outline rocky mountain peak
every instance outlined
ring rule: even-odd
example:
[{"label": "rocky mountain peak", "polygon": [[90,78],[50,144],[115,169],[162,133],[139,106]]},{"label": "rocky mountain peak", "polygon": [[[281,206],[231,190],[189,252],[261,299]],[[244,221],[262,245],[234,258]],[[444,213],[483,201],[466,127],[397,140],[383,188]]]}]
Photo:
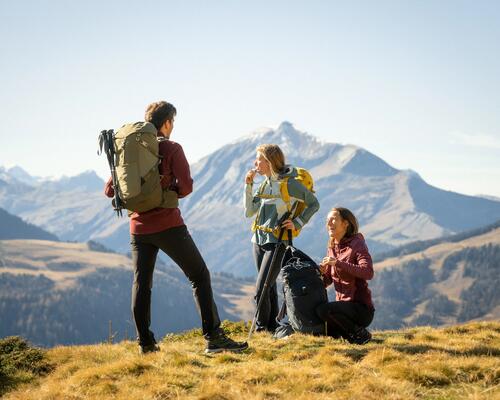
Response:
[{"label": "rocky mountain peak", "polygon": [[7,174],[21,182],[29,184],[36,184],[39,178],[30,175],[29,173],[19,166],[14,166],[5,171]]}]

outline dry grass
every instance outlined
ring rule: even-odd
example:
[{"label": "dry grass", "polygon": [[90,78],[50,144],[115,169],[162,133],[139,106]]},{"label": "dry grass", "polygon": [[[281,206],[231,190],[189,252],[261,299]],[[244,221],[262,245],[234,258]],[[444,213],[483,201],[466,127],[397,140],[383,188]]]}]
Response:
[{"label": "dry grass", "polygon": [[[266,334],[258,333],[253,336],[250,349],[242,354],[225,353],[209,356],[203,354],[204,342],[196,330],[180,335],[169,335],[162,340],[160,353],[139,356],[135,342],[124,342],[113,345],[58,347],[49,350],[47,356],[55,368],[50,374],[9,393],[6,399],[80,399],[97,398],[132,399],[367,399],[500,399],[500,322],[479,322],[439,329],[422,327],[398,331],[375,332],[374,341],[365,346],[351,345],[340,340],[297,335],[277,342]],[[245,327],[242,323],[226,325],[240,341],[245,338]]]}]

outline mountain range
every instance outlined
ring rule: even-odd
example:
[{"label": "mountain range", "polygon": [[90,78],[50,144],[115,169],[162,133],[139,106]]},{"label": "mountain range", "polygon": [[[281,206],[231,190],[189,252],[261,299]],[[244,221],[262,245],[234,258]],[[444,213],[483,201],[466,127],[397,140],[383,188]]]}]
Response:
[{"label": "mountain range", "polygon": [[[324,223],[328,211],[334,206],[345,206],[356,214],[373,255],[418,240],[428,240],[483,226],[500,219],[500,202],[492,199],[464,195],[439,189],[428,184],[414,171],[396,169],[377,156],[358,146],[323,142],[313,136],[295,129],[291,123],[285,121],[276,129],[261,129],[224,146],[190,166],[194,182],[194,192],[180,202],[184,219],[212,271],[226,271],[238,276],[256,275],[251,254],[250,231],[251,220],[243,217],[243,179],[246,172],[252,167],[256,146],[263,143],[277,143],[282,148],[290,164],[307,168],[315,179],[315,191],[322,208],[305,227],[295,244],[316,259],[323,257],[327,239]],[[127,252],[129,243],[128,222],[126,218],[119,219],[114,216],[109,200],[102,195],[103,181],[92,171],[54,181],[32,178],[18,167],[14,170],[0,168],[0,207],[56,235],[62,240],[81,241],[93,240],[119,252]]]}]

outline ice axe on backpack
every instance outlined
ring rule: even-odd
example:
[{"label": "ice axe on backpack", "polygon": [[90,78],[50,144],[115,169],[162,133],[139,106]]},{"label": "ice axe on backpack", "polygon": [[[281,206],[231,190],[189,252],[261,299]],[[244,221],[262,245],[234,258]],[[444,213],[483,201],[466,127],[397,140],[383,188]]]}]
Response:
[{"label": "ice axe on backpack", "polygon": [[[273,255],[268,270],[262,272],[267,273],[260,295],[250,329],[248,337],[248,341],[250,339],[254,331],[258,315],[264,299],[267,294],[269,287],[274,275],[275,280],[277,276],[276,271],[278,275],[281,268],[281,259],[282,258],[278,259],[278,254],[284,254],[283,240],[283,236],[286,230],[281,227],[282,223],[290,217],[294,213],[290,211],[284,214],[277,223],[280,228],[278,241],[276,246],[273,252]],[[289,244],[291,244],[292,238],[292,234],[290,230],[288,230],[288,238]]]},{"label": "ice axe on backpack", "polygon": [[115,152],[113,138],[114,133],[113,129],[109,130],[102,130],[98,138],[98,149],[97,154],[100,155],[104,149],[108,162],[110,168],[112,180],[114,191],[114,197],[112,202],[114,209],[117,213],[118,218],[122,216],[122,211],[123,205],[118,193],[118,181],[116,173],[115,164]]}]

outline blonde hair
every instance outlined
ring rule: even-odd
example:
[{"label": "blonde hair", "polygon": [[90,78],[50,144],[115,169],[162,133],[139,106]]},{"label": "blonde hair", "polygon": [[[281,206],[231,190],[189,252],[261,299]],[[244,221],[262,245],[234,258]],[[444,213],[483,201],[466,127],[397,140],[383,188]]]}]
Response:
[{"label": "blonde hair", "polygon": [[265,160],[269,162],[271,169],[271,176],[276,179],[285,166],[285,157],[282,151],[278,145],[274,144],[263,144],[256,147],[256,152],[261,154]]}]

